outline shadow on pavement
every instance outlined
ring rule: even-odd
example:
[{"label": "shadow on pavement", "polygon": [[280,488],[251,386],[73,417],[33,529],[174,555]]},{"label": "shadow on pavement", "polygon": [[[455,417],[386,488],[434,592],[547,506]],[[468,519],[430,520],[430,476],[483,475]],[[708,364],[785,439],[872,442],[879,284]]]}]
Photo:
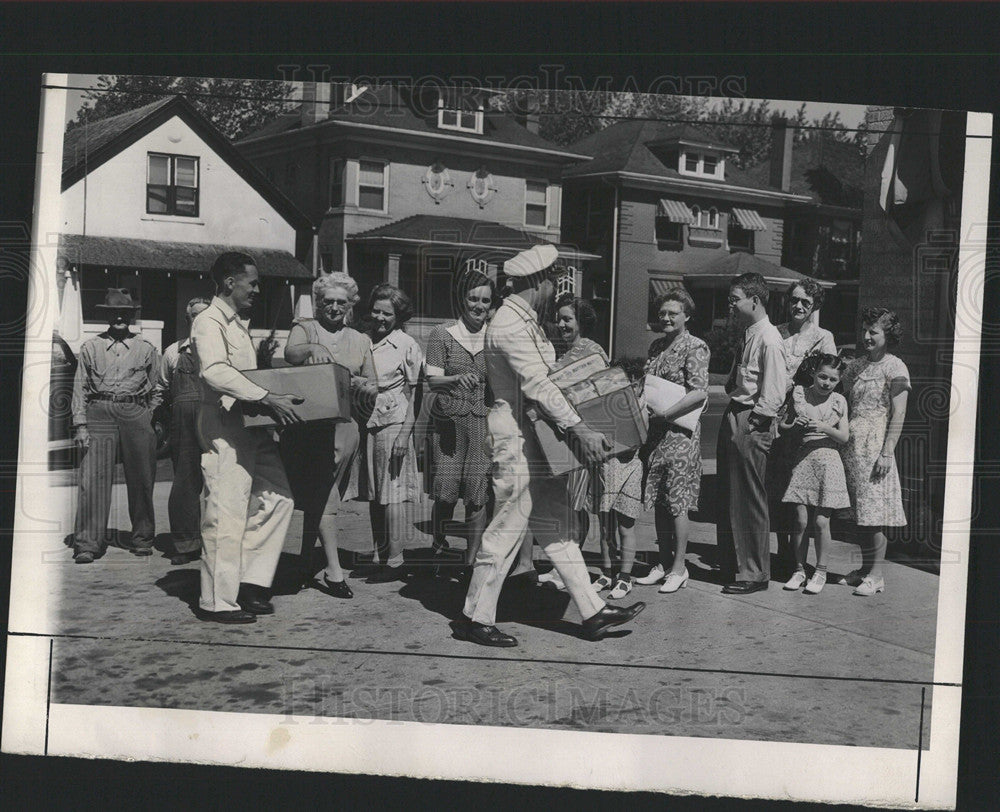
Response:
[{"label": "shadow on pavement", "polygon": [[180,569],[172,570],[162,577],[155,581],[155,585],[161,589],[168,596],[176,598],[186,604],[192,612],[197,612],[200,594],[200,568],[195,569]]}]

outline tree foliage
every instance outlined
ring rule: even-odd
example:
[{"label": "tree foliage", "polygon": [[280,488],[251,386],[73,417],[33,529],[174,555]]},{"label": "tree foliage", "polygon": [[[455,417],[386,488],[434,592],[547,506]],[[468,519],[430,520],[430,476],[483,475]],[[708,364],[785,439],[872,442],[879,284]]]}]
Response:
[{"label": "tree foliage", "polygon": [[68,124],[68,129],[109,117],[141,107],[171,95],[183,95],[230,140],[236,140],[259,128],[287,110],[293,87],[288,82],[233,79],[204,79],[185,77],[160,77],[121,75],[100,75],[94,88],[83,93],[84,103],[73,120]]}]

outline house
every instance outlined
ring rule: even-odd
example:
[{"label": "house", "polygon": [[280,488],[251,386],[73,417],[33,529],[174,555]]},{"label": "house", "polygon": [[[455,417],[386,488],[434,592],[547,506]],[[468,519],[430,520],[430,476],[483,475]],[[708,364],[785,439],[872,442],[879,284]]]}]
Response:
[{"label": "house", "polygon": [[113,117],[76,127],[65,134],[62,169],[62,223],[58,254],[59,269],[77,273],[85,322],[84,338],[107,328],[95,306],[103,301],[108,286],[128,288],[142,304],[140,331],[161,349],[186,333],[185,305],[193,296],[211,296],[215,288],[208,273],[216,257],[225,250],[244,250],[256,259],[264,292],[252,317],[256,336],[290,328],[294,291],[306,291],[315,273],[300,260],[308,255],[313,227],[304,214],[233,148],[227,139],[185,99],[177,95]]},{"label": "house", "polygon": [[363,296],[377,284],[387,281],[404,289],[413,299],[417,315],[410,327],[420,340],[433,325],[455,317],[453,282],[456,270],[472,259],[495,276],[506,259],[524,249],[547,241],[559,247],[560,260],[582,279],[585,263],[598,258],[561,242],[562,177],[565,167],[586,161],[588,157],[558,147],[538,135],[537,117],[490,110],[484,92],[401,85],[361,86],[305,82],[301,106],[238,142],[235,146],[317,224],[320,265],[324,271],[347,271],[357,280]]},{"label": "house", "polygon": [[[783,293],[790,282],[803,276],[805,264],[786,249],[786,228],[791,222],[811,225],[818,212],[816,193],[809,182],[793,184],[793,179],[810,176],[792,149],[793,132],[783,118],[773,123],[771,161],[755,172],[736,168],[732,159],[739,151],[694,126],[654,121],[629,121],[612,125],[574,144],[572,150],[590,155],[592,160],[568,167],[565,172],[564,238],[604,258],[586,278],[584,293],[603,305],[605,336],[613,355],[645,355],[654,337],[652,305],[659,293],[682,284],[697,304],[691,329],[701,335],[724,328],[728,313],[728,281],[733,275],[751,270],[762,273],[774,292]],[[783,295],[772,296],[769,308],[773,320],[784,320]],[[840,284],[836,275],[810,270],[826,288]],[[801,228],[802,251],[811,251],[816,232]],[[850,222],[860,221],[860,210],[851,209]]]}]

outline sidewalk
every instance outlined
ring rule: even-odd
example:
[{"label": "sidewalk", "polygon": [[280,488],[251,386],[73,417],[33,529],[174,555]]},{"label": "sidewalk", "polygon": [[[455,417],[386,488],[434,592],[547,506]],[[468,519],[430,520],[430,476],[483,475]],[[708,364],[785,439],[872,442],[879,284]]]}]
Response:
[{"label": "sidewalk", "polygon": [[[142,560],[114,547],[93,566],[74,565],[68,549],[49,550],[56,634],[83,636],[56,638],[52,701],[293,714],[297,717],[335,716],[877,746],[915,749],[920,733],[921,691],[932,679],[938,580],[933,574],[888,562],[887,592],[865,600],[832,583],[818,597],[783,591],[779,582],[752,596],[724,596],[709,564],[715,541],[715,525],[696,520],[688,553],[689,586],[670,596],[639,585],[623,603],[644,599],[649,605],[636,621],[603,642],[588,643],[577,636],[578,615],[565,594],[548,588],[505,588],[497,622],[521,641],[514,649],[486,649],[452,639],[447,622],[460,612],[465,589],[455,579],[415,577],[403,584],[370,585],[352,578],[353,601],[336,600],[313,588],[296,594],[289,577],[301,534],[301,513],[296,510],[276,581],[276,614],[248,627],[226,627],[195,621],[199,564],[173,568],[161,553]],[[366,504],[348,503],[340,516],[340,546],[345,564],[372,549]],[[420,530],[431,506],[416,506],[407,553],[412,560],[427,554],[431,538]],[[833,576],[856,567],[857,547],[835,541],[829,568]],[[158,545],[166,549],[168,481],[155,486]],[[654,537],[651,512],[637,522],[640,559],[653,560]],[[124,485],[115,485],[112,526],[128,527]],[[927,689],[923,733],[927,736],[931,691]],[[55,488],[68,501],[76,498],[73,487]],[[584,555],[595,556],[594,527]]]}]

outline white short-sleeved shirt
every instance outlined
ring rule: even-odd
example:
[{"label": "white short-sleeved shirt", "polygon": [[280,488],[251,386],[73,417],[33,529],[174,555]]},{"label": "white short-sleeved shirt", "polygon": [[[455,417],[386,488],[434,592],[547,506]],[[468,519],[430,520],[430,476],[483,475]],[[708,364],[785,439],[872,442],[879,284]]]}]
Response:
[{"label": "white short-sleeved shirt", "polygon": [[423,371],[424,359],[422,351],[417,341],[401,330],[397,329],[371,346],[378,383],[378,392],[372,414],[368,422],[368,427],[377,427],[405,422],[409,405],[410,389],[417,384]]}]

